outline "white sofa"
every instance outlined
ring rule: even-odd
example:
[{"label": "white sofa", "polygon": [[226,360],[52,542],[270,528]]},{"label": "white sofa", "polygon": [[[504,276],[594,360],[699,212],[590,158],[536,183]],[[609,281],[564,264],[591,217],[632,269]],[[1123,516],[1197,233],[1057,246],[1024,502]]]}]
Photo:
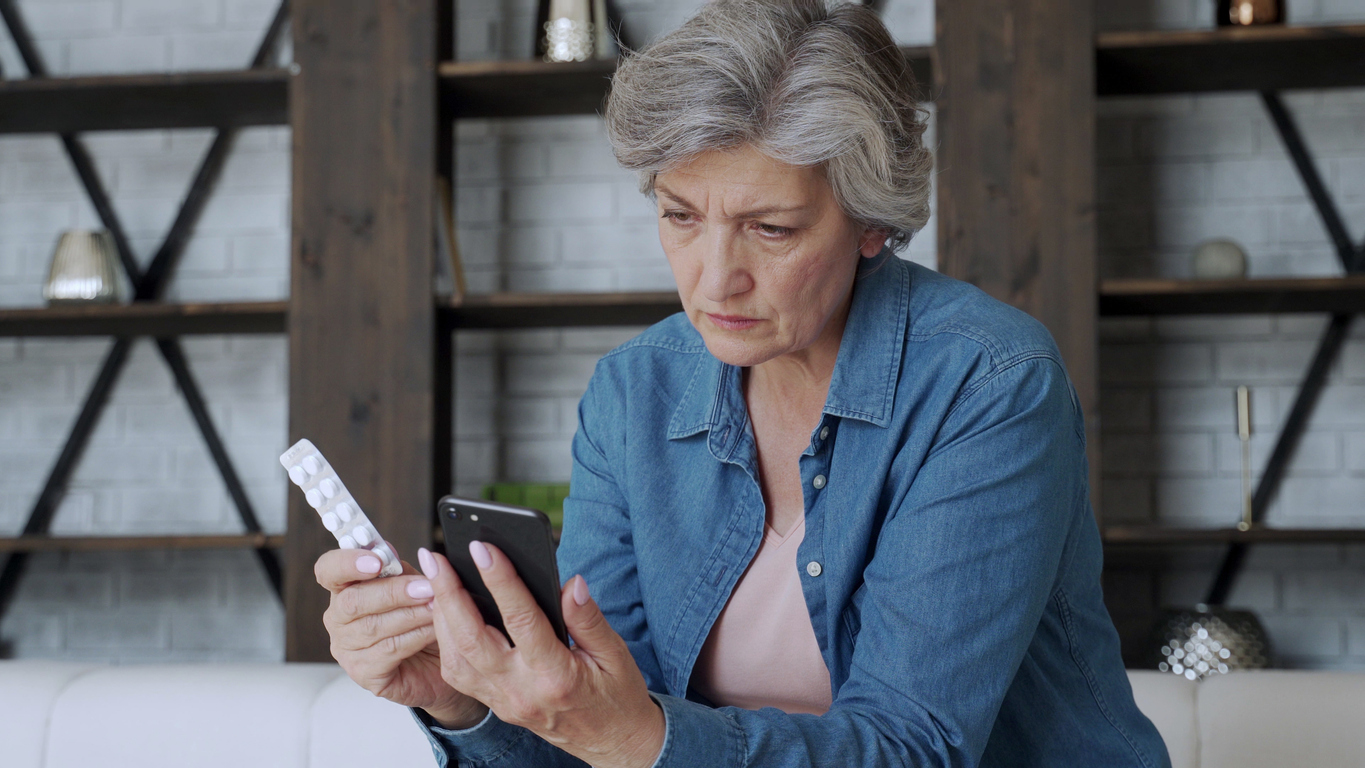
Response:
[{"label": "white sofa", "polygon": [[[0,661],[0,765],[4,768],[83,768],[94,765],[123,768],[365,768],[433,765],[430,748],[405,709],[376,698],[351,683],[335,665],[307,664],[98,666],[63,663]],[[1165,736],[1175,768],[1365,767],[1365,673],[1245,672],[1195,685],[1167,673],[1130,672],[1138,703]]]}]

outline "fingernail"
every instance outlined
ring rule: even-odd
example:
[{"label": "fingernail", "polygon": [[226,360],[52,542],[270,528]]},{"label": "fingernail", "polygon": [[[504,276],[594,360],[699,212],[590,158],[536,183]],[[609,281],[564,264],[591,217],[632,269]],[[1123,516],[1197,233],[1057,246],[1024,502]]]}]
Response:
[{"label": "fingernail", "polygon": [[435,578],[437,574],[437,568],[434,559],[429,551],[425,548],[419,548],[418,555],[419,565],[424,575],[429,579]]},{"label": "fingernail", "polygon": [[491,567],[492,563],[491,553],[483,543],[478,541],[472,541],[469,546],[471,556],[480,570],[486,570]]},{"label": "fingernail", "polygon": [[406,590],[408,596],[414,599],[418,599],[429,598],[433,596],[433,589],[430,581],[424,580],[413,580],[407,585]]},{"label": "fingernail", "polygon": [[355,565],[358,571],[369,574],[378,573],[382,567],[382,563],[378,558],[366,555],[357,559]]},{"label": "fingernail", "polygon": [[580,606],[584,605],[589,601],[590,596],[586,581],[580,574],[573,588],[573,597],[576,603]]}]

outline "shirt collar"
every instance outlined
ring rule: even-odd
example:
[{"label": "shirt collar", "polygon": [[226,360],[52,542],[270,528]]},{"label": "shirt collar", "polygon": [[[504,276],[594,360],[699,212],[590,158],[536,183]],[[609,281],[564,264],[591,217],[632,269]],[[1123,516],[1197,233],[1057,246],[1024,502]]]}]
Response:
[{"label": "shirt collar", "polygon": [[[911,272],[908,266],[888,250],[860,264],[850,308],[823,413],[861,420],[885,428],[891,423],[897,381],[899,377],[909,310]],[[728,430],[720,441],[727,444],[729,436],[743,430],[748,418],[742,394],[740,368],[723,363],[706,351],[699,358],[691,380],[671,418],[667,438],[679,439],[712,429]]]}]

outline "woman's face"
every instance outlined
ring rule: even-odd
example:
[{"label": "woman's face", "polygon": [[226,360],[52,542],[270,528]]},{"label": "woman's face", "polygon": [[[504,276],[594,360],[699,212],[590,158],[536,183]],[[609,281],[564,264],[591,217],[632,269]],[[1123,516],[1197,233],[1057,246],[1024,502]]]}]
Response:
[{"label": "woman's face", "polygon": [[821,169],[786,165],[747,147],[735,150],[706,152],[688,163],[658,175],[655,182],[661,242],[672,269],[687,316],[702,335],[709,351],[721,361],[738,366],[754,366],[787,354],[830,345],[837,351],[859,257],[875,257],[884,243],[885,233],[860,227],[842,212]]}]

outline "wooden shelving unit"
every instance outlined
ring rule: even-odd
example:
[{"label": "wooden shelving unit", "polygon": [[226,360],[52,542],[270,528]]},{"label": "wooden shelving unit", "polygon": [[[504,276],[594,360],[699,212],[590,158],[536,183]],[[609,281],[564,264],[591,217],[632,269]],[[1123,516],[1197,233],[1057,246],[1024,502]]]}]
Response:
[{"label": "wooden shelving unit", "polygon": [[1224,280],[1122,279],[1101,280],[1099,294],[1099,315],[1104,316],[1245,314],[1252,313],[1298,313],[1313,312],[1348,313],[1365,312],[1365,275],[1339,277]]},{"label": "wooden shelving unit", "polygon": [[154,336],[165,337],[206,334],[278,334],[287,331],[287,302],[163,304],[155,301],[123,305],[79,305],[42,308],[0,310],[0,337],[85,336]]},{"label": "wooden shelving unit", "polygon": [[440,307],[440,314],[444,327],[450,330],[507,329],[546,327],[627,326],[652,324],[682,309],[677,292],[590,293],[505,293],[469,296],[460,304]]},{"label": "wooden shelving unit", "polygon": [[1096,36],[1096,83],[1098,96],[1158,95],[1226,91],[1254,91],[1365,86],[1365,24],[1315,27],[1276,26],[1187,31],[1105,32]]},{"label": "wooden shelving unit", "polygon": [[1102,530],[1102,539],[1108,548],[1131,547],[1157,547],[1244,544],[1336,544],[1356,542],[1365,542],[1365,529],[1335,529],[1327,528],[1293,529],[1257,527],[1245,532],[1235,529],[1181,528],[1145,525],[1141,526],[1107,526]]},{"label": "wooden shelving unit", "polygon": [[[598,113],[614,69],[613,63],[454,62],[449,3],[419,11],[384,4],[383,45],[327,0],[295,0],[295,28],[326,30],[327,35],[295,43],[300,69],[0,81],[0,133],[55,132],[295,124],[296,172],[295,193],[293,270],[313,281],[286,302],[232,303],[0,310],[0,336],[175,336],[200,333],[289,333],[291,341],[291,393],[331,391],[325,401],[301,409],[302,397],[291,397],[290,434],[319,436],[329,429],[342,430],[328,457],[373,467],[360,492],[387,512],[379,527],[401,541],[431,541],[430,521],[419,510],[441,487],[448,454],[450,335],[454,330],[648,324],[680,309],[675,293],[501,294],[468,297],[461,305],[439,304],[403,316],[418,295],[430,295],[431,244],[402,232],[429,231],[430,174],[453,172],[450,120]],[[1365,85],[1365,26],[1101,34],[1092,38],[1087,17],[1041,32],[1044,38],[1013,41],[1030,60],[993,61],[1005,48],[971,44],[994,79],[953,82],[943,69],[945,49],[906,48],[913,74],[926,88],[953,88],[961,104],[990,86],[1016,100],[1039,97],[1025,82],[1042,75],[1073,88],[1094,81],[1092,97]],[[1072,371],[1093,367],[1096,316],[1283,311],[1359,311],[1365,288],[1360,278],[1246,281],[1237,285],[1149,280],[1090,281],[1068,295],[1088,293],[1099,312],[1082,307],[1052,329],[1067,340]],[[329,542],[291,496],[291,524],[286,536],[27,537],[0,539],[0,552],[193,547],[284,547],[290,563],[303,562]],[[1355,531],[1204,531],[1110,527],[1103,534],[1108,547],[1353,539]],[[316,588],[306,567],[286,572],[290,659],[321,660],[327,648],[315,638]],[[1007,286],[1077,274],[1049,253],[1040,261],[1005,257],[994,276]],[[939,22],[948,39],[995,34],[967,0]],[[1011,146],[1018,123],[987,118],[977,140]],[[1034,55],[1027,46],[1054,46],[1094,46],[1094,59]],[[352,160],[344,188],[312,172],[340,155]],[[403,369],[405,389],[378,387],[355,371]],[[335,114],[372,114],[383,108],[393,114],[385,133],[361,120],[338,125]],[[1015,0],[1020,6],[1068,15],[1078,0]],[[342,267],[323,277],[309,248],[320,249]],[[385,252],[386,272],[367,271],[360,253]],[[1045,120],[1051,106],[1016,105],[1023,119]],[[358,305],[385,307],[350,326],[345,314]],[[413,418],[437,424],[431,435],[414,437]],[[939,123],[943,131],[967,130],[955,117]],[[382,165],[368,154],[377,145],[389,152]],[[1084,186],[1071,165],[1060,177]],[[1036,178],[1057,179],[1058,168],[1048,166]],[[962,198],[957,206],[984,206],[990,201]],[[403,489],[375,478],[406,477]],[[343,323],[331,333],[318,332],[330,319]],[[1083,248],[1063,259],[1093,259]],[[1053,144],[1066,137],[1038,131]],[[1070,162],[1051,152],[1043,162]],[[327,210],[346,212],[341,225]],[[335,428],[335,413],[351,419]],[[1078,116],[1053,109],[1067,121]],[[1092,109],[1082,98],[1074,109]]]},{"label": "wooden shelving unit", "polygon": [[288,123],[288,70],[274,69],[135,75],[63,77],[0,80],[0,134],[27,133],[71,133],[85,131],[284,125]]},{"label": "wooden shelving unit", "polygon": [[254,549],[269,548],[276,549],[284,545],[284,535],[246,534],[242,535],[179,535],[78,537],[64,536],[32,536],[0,538],[0,553],[16,553],[154,550],[159,549]]}]

